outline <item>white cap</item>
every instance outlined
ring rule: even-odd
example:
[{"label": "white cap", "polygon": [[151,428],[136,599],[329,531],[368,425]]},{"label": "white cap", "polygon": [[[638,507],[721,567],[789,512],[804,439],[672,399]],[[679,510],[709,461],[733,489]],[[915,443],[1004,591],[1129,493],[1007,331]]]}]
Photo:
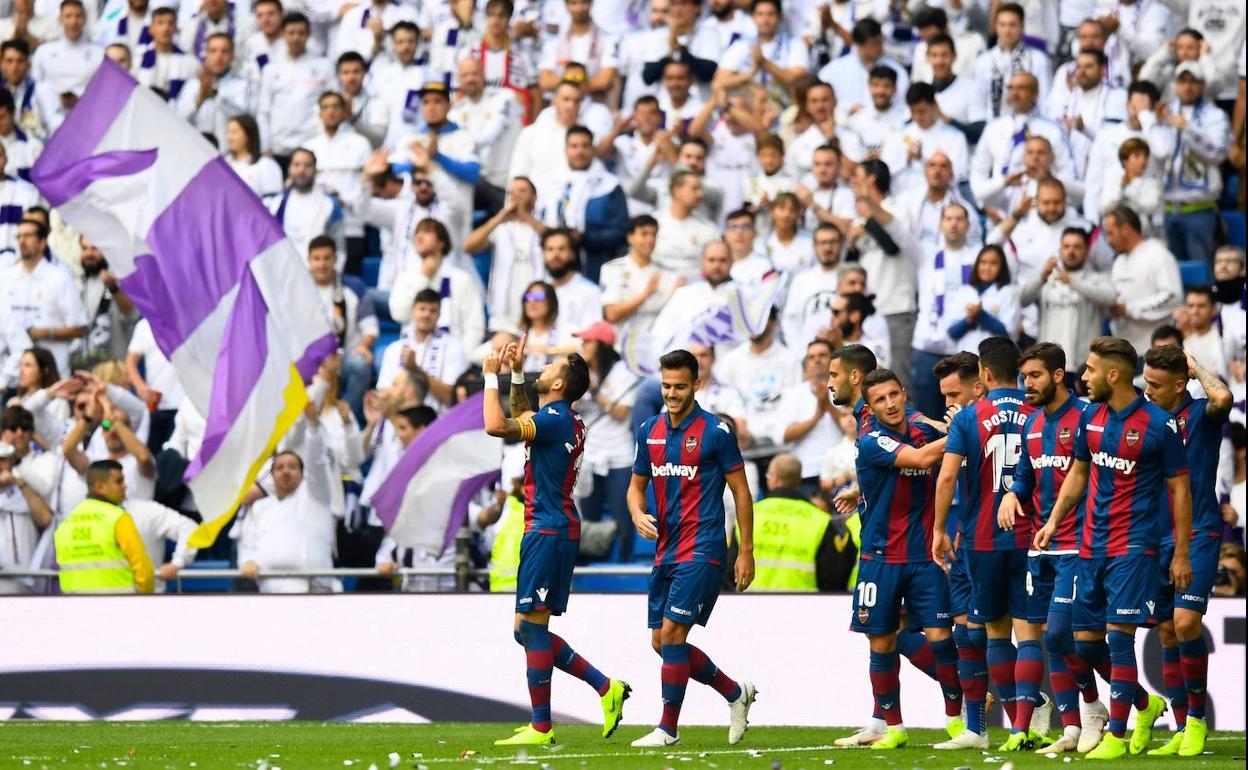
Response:
[{"label": "white cap", "polygon": [[1200,81],[1205,82],[1205,74],[1202,66],[1196,61],[1186,61],[1179,64],[1175,71],[1175,77],[1176,81],[1180,76],[1187,74]]}]

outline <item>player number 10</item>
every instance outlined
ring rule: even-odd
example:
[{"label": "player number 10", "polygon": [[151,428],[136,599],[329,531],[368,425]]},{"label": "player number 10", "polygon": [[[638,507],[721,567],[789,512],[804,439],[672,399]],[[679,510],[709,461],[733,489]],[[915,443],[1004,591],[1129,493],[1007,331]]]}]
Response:
[{"label": "player number 10", "polygon": [[1013,471],[1021,458],[1021,434],[995,434],[989,438],[985,445],[985,459],[991,460],[993,469],[994,487],[998,492],[1009,491],[1013,481]]},{"label": "player number 10", "polygon": [[856,587],[858,595],[858,604],[862,607],[870,608],[875,606],[877,598],[877,585],[873,582],[859,582]]}]

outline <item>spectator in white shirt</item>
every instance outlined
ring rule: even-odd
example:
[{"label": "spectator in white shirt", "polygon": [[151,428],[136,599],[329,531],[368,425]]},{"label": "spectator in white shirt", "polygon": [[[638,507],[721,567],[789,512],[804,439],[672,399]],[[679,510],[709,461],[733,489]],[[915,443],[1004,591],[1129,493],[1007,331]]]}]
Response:
[{"label": "spectator in white shirt", "polygon": [[888,138],[902,129],[910,117],[905,103],[897,97],[897,73],[892,68],[878,64],[869,73],[868,86],[872,102],[850,116],[847,124],[858,136],[865,153],[870,156],[879,156]]},{"label": "spectator in white shirt", "polygon": [[528,126],[521,131],[512,154],[508,177],[524,176],[533,179],[539,179],[566,168],[566,130],[578,124],[582,93],[579,84],[563,81],[555,90],[550,109],[544,111]]},{"label": "spectator in white shirt", "polygon": [[363,420],[363,394],[372,385],[374,357],[372,347],[379,333],[379,327],[370,296],[361,293],[360,284],[345,282],[341,273],[335,269],[336,249],[332,239],[322,235],[312,239],[308,247],[308,266],[319,295],[334,324],[334,331],[338,339],[338,346],[344,353],[339,381],[342,397]]},{"label": "spectator in white shirt", "polygon": [[[149,446],[154,452],[159,452],[172,434],[177,413],[183,402],[184,392],[173,365],[157,345],[149,321],[144,318],[137,322],[125,356],[125,364],[130,383],[139,399],[143,401],[150,411]],[[141,362],[144,370],[138,369]]]},{"label": "spectator in white shirt", "polygon": [[803,380],[783,390],[777,410],[777,434],[772,438],[777,445],[789,446],[801,465],[802,484],[812,489],[817,485],[819,473],[824,459],[842,436],[836,422],[836,412],[831,403],[827,384],[832,345],[828,340],[816,339],[807,344],[802,362]]},{"label": "spectator in white shirt", "polygon": [[849,185],[841,183],[840,176],[843,154],[836,144],[825,144],[815,149],[812,159],[810,173],[800,179],[793,191],[805,210],[805,227],[812,230],[821,224],[833,224],[843,233],[849,229],[850,223],[855,214],[855,198]]},{"label": "spectator in white shirt", "polygon": [[1062,232],[1059,256],[1050,257],[1041,271],[1018,283],[1018,301],[1025,307],[1034,303],[1038,306],[1039,324],[1036,340],[1056,344],[1069,353],[1071,360],[1084,360],[1093,340],[1102,334],[1111,309],[1118,299],[1109,272],[1099,271],[1089,263],[1089,234],[1081,227],[1069,227]]},{"label": "spectator in white shirt", "polygon": [[784,192],[777,195],[769,207],[771,213],[772,229],[764,244],[765,255],[775,270],[791,275],[813,264],[813,243],[811,234],[801,228],[802,218],[801,206],[796,196],[791,192]]},{"label": "spectator in white shirt", "polygon": [[313,136],[315,130],[314,112],[319,96],[333,87],[334,75],[332,66],[326,59],[312,54],[307,49],[310,26],[308,18],[296,11],[285,15],[282,20],[282,34],[286,50],[268,62],[261,80],[258,114],[262,146],[283,168],[289,164],[291,154]]},{"label": "spectator in white shirt", "polygon": [[723,240],[728,245],[732,258],[732,279],[742,285],[757,284],[768,274],[774,270],[771,260],[760,251],[760,244],[754,225],[755,217],[748,208],[742,208],[728,214],[725,222]]},{"label": "spectator in white shirt", "polygon": [[949,302],[950,324],[946,332],[962,352],[978,352],[980,342],[987,338],[1002,336],[1017,339],[1019,323],[1019,309],[1015,286],[1011,286],[1011,276],[1004,252],[999,246],[989,244],[982,248],[973,265],[969,282],[950,295]]},{"label": "spectator in white shirt", "polygon": [[153,10],[150,26],[152,43],[139,54],[133,74],[140,84],[156,90],[170,102],[176,102],[183,87],[200,73],[200,61],[194,56],[185,52],[174,43],[178,13],[171,8],[163,7]]},{"label": "spectator in white shirt", "polygon": [[1156,327],[1169,319],[1180,303],[1182,283],[1177,263],[1162,241],[1143,237],[1140,217],[1129,208],[1121,207],[1107,214],[1104,223],[1104,236],[1117,255],[1110,274],[1119,299],[1111,310],[1111,328],[1115,336],[1127,339],[1138,351],[1151,347],[1151,334]]},{"label": "spectator in white shirt", "polygon": [[289,186],[283,194],[270,198],[268,205],[271,212],[282,226],[285,233],[300,252],[306,254],[313,238],[322,235],[329,235],[337,245],[339,254],[338,269],[342,267],[344,260],[342,237],[342,210],[338,201],[317,186],[317,156],[307,149],[299,148],[292,152],[289,161]]},{"label": "spectator in white shirt", "polygon": [[[661,182],[670,170],[665,153],[674,151],[670,132],[660,130],[663,117],[656,97],[647,95],[639,98],[633,107],[631,116],[618,118],[609,135],[599,143],[599,153],[604,160],[613,161],[622,186],[628,192],[638,180],[648,184]],[[627,201],[630,215],[651,214],[653,206],[630,195]]]},{"label": "spectator in white shirt", "polygon": [[402,21],[417,23],[417,11],[411,4],[392,2],[388,0],[370,0],[370,2],[355,4],[339,17],[335,39],[330,51],[336,56],[353,51],[369,61],[385,53],[387,35],[393,30],[396,24]]},{"label": "spectator in white shirt", "polygon": [[[643,168],[644,173],[635,177],[626,193],[631,197],[656,207],[656,219],[671,203],[670,176],[681,171],[689,171],[700,177],[702,182],[702,197],[694,211],[696,215],[712,222],[718,222],[727,202],[734,197],[733,191],[723,186],[728,175],[722,165],[716,164],[718,172],[715,179],[707,179],[709,141],[702,135],[689,135],[681,141],[678,150],[671,150],[671,133],[662,131],[656,141],[662,142],[659,152],[652,156]],[[668,161],[674,153],[676,162],[670,165],[671,173],[662,173],[656,180],[661,183],[657,188],[648,184],[649,175],[653,165],[658,165],[661,161]],[[724,145],[716,144],[716,154],[711,159],[722,158],[718,153]],[[735,198],[738,202],[741,197],[739,188],[735,193]],[[664,162],[662,167],[667,168],[668,163]],[[694,123],[701,119],[702,112]]]},{"label": "spectator in white shirt", "polygon": [[454,382],[468,367],[466,351],[461,343],[444,329],[439,329],[439,315],[441,311],[441,298],[435,289],[423,289],[417,295],[412,308],[410,331],[388,346],[381,358],[378,382],[392,382],[401,369],[422,371],[428,380],[428,394],[423,403],[440,411],[454,403]]},{"label": "spectator in white shirt", "polygon": [[652,337],[662,351],[670,350],[681,346],[686,340],[693,321],[705,313],[726,306],[733,296],[736,285],[731,276],[732,259],[727,245],[721,240],[716,239],[708,242],[703,248],[701,262],[700,279],[686,284],[675,291],[670,299],[663,307],[651,328]]},{"label": "spectator in white shirt", "polygon": [[1105,57],[1102,81],[1112,89],[1124,88],[1133,80],[1129,51],[1115,39],[1109,37],[1109,31],[1097,18],[1087,18],[1078,26],[1078,40],[1071,45],[1074,58],[1059,67],[1055,74],[1050,100],[1057,94],[1062,105],[1080,77],[1078,71],[1081,66],[1078,60],[1078,55],[1091,50],[1103,51]]},{"label": "spectator in white shirt", "polygon": [[736,431],[743,447],[752,445],[753,437],[748,428],[747,412],[743,398],[735,389],[721,381],[715,374],[716,348],[695,343],[691,343],[685,347],[699,361],[699,380],[700,386],[694,397],[699,406],[708,411],[719,414],[728,414],[736,424]]},{"label": "spectator in white shirt", "polygon": [[263,72],[269,63],[285,53],[285,42],[282,36],[282,24],[283,12],[280,0],[255,0],[252,7],[256,31],[237,43],[240,65],[244,74],[254,81],[258,87],[262,78]]},{"label": "spectator in white shirt", "polygon": [[767,234],[771,231],[769,208],[771,204],[781,193],[793,193],[799,180],[786,169],[784,162],[785,145],[782,139],[774,134],[763,134],[756,139],[756,154],[760,173],[748,179],[742,191],[742,195],[745,204],[758,215],[757,226],[762,233]]},{"label": "spectator in white shirt", "polygon": [[36,96],[36,83],[31,74],[30,46],[23,40],[9,39],[0,44],[0,84],[10,93],[14,106],[13,112],[16,127],[30,136],[43,136],[42,106],[40,101]]},{"label": "spectator in white shirt", "polygon": [[[0,441],[0,520],[10,536],[0,540],[0,569],[28,569],[42,531],[53,523],[53,512],[42,495],[31,486],[24,477],[13,472],[19,461],[15,444],[24,444],[27,448],[32,434],[29,414],[17,407],[5,409]],[[30,590],[21,580],[11,578],[0,581],[0,593],[7,594],[23,593]],[[23,449],[23,455],[28,454],[29,449]]]},{"label": "spectator in white shirt", "polygon": [[[818,148],[831,144],[836,146],[845,159],[855,163],[864,159],[864,152],[857,134],[847,126],[837,113],[837,96],[831,84],[819,82],[811,85],[806,93],[804,108],[810,120],[810,126],[790,142],[784,154],[789,174],[800,180],[806,174],[812,171],[814,154]],[[765,127],[761,127],[758,134],[766,134]]]},{"label": "spectator in white shirt", "polygon": [[679,170],[673,173],[670,183],[671,203],[658,217],[659,231],[654,254],[654,263],[660,268],[688,278],[696,277],[699,257],[707,243],[719,238],[719,234],[715,225],[699,216],[696,212],[703,199],[703,185],[701,177],[692,171]]},{"label": "spectator in white shirt", "polygon": [[784,303],[781,320],[784,342],[791,348],[799,348],[814,339],[827,322],[836,296],[836,289],[840,279],[838,270],[845,237],[836,225],[829,223],[820,223],[813,234],[813,246],[816,264],[796,273],[790,282]]},{"label": "spectator in white shirt", "polygon": [[630,219],[627,237],[630,251],[626,255],[611,261],[603,266],[600,277],[602,309],[605,320],[615,325],[616,329],[622,331],[625,325],[642,333],[649,331],[665,304],[684,283],[683,279],[654,265],[651,259],[657,242],[658,222],[650,215],[641,215]]},{"label": "spectator in white shirt", "polygon": [[1229,371],[1222,334],[1214,322],[1217,314],[1217,305],[1212,287],[1207,286],[1192,286],[1185,291],[1185,306],[1174,313],[1175,322],[1183,335],[1183,347],[1211,372],[1224,379],[1229,379]]},{"label": "spectator in white shirt", "polygon": [[935,88],[927,83],[913,83],[907,93],[905,101],[909,108],[910,121],[899,130],[881,131],[882,139],[875,139],[881,146],[881,158],[888,164],[893,176],[892,180],[894,196],[902,197],[916,189],[926,187],[925,172],[926,162],[937,153],[943,154],[952,164],[953,181],[960,182],[966,179],[969,171],[969,152],[965,135],[942,119]]},{"label": "spectator in white shirt", "polygon": [[397,277],[388,301],[391,317],[395,319],[409,318],[416,294],[422,289],[432,288],[439,292],[443,302],[440,321],[463,345],[466,350],[474,350],[485,337],[484,301],[478,288],[478,280],[463,270],[450,264],[446,259],[451,250],[450,236],[445,225],[437,219],[425,218],[416,225],[412,241],[417,259]]},{"label": "spectator in white shirt", "polygon": [[61,0],[59,19],[62,32],[59,38],[44,43],[32,54],[30,74],[37,85],[36,98],[40,103],[44,130],[48,136],[56,130],[83,91],[103,58],[103,48],[89,41],[85,37],[86,14],[81,0]]},{"label": "spectator in white shirt", "polygon": [[17,234],[19,261],[0,271],[0,302],[19,325],[23,327],[32,341],[52,353],[59,371],[68,373],[71,342],[85,335],[87,330],[87,317],[71,273],[48,259],[46,253],[48,230],[41,222],[27,219],[18,224]]},{"label": "spectator in white shirt", "polygon": [[1174,38],[1153,51],[1140,69],[1139,78],[1155,84],[1161,90],[1162,102],[1170,102],[1175,96],[1174,88],[1178,65],[1190,62],[1197,64],[1203,70],[1205,82],[1209,82],[1214,76],[1215,69],[1209,45],[1199,30],[1184,28]]},{"label": "spectator in white shirt", "polygon": [[926,60],[932,72],[930,81],[936,92],[936,99],[942,119],[963,133],[968,143],[973,144],[978,141],[988,116],[987,101],[982,92],[981,85],[975,78],[973,73],[960,74],[954,71],[956,52],[954,40],[948,35],[940,33],[927,42]]},{"label": "spectator in white shirt", "polygon": [[609,34],[604,32],[591,18],[591,0],[566,0],[565,4],[569,18],[567,26],[554,40],[544,41],[538,81],[541,91],[548,92],[554,90],[563,77],[569,63],[576,62],[584,65],[587,71],[586,92],[596,97],[605,96],[615,83],[618,66],[616,57],[617,43]]},{"label": "spectator in white shirt", "polygon": [[958,14],[956,29],[951,25],[947,9],[928,4],[924,8],[911,15],[911,27],[918,32],[920,40],[914,48],[910,74],[913,82],[934,82],[932,67],[928,56],[933,40],[940,36],[947,36],[956,50],[956,58],[952,66],[952,73],[973,80],[976,59],[985,47],[984,37],[980,32],[968,29],[964,17],[966,5],[948,10]]},{"label": "spectator in white shirt", "polygon": [[539,369],[557,358],[577,351],[580,347],[573,335],[578,330],[566,322],[562,316],[558,294],[550,283],[543,281],[536,281],[525,287],[522,294],[523,308],[518,331],[527,338],[524,365],[525,370]]},{"label": "spectator in white shirt", "polygon": [[[954,175],[952,161],[942,152],[938,151],[931,156],[924,165],[925,186],[912,189],[897,198],[897,204],[908,220],[911,234],[924,248],[925,253],[932,254],[942,246],[942,215],[946,207],[955,203],[963,205],[968,212],[974,210],[973,206],[960,195],[958,187],[953,184]],[[975,217],[970,224],[969,241],[977,247],[983,240],[983,233],[979,223],[979,217]]]},{"label": "spectator in white shirt", "polygon": [[535,216],[536,191],[531,181],[525,177],[517,177],[511,181],[507,201],[500,211],[471,232],[464,244],[464,252],[475,253],[489,249],[491,254],[487,307],[491,318],[509,320],[519,318],[521,310],[519,294],[515,291],[516,287],[544,278],[546,273],[540,237],[547,229]]},{"label": "spectator in white shirt", "polygon": [[550,228],[545,231],[541,238],[541,242],[545,269],[558,297],[558,310],[560,323],[574,330],[587,328],[592,324],[602,320],[602,289],[576,269],[577,256],[571,231],[559,228]]},{"label": "spectator in white shirt", "polygon": [[240,114],[229,119],[226,124],[225,159],[230,166],[257,196],[264,198],[276,195],[283,190],[282,170],[273,158],[261,154],[259,126],[250,114]]},{"label": "spectator in white shirt", "polygon": [[[1050,257],[1057,254],[1062,232],[1068,227],[1086,225],[1066,202],[1065,188],[1059,180],[1049,177],[1039,182],[1035,198],[1027,197],[987,235],[985,242],[1002,245],[1009,243],[1013,254],[1011,272],[1021,281],[1029,278],[1040,269]],[[1035,334],[1028,328],[1028,334]]]},{"label": "spectator in white shirt", "polygon": [[[1107,51],[1124,50],[1129,69],[1124,75],[1126,82],[1131,80],[1130,72],[1145,61],[1155,52],[1166,48],[1173,15],[1164,4],[1145,0],[1116,0],[1108,10],[1102,2],[1101,7],[1102,14],[1095,18],[1110,37],[1105,47]],[[1115,59],[1119,56],[1106,53]]]},{"label": "spectator in white shirt", "polygon": [[1099,207],[1099,214],[1104,215],[1121,205],[1127,205],[1139,214],[1147,232],[1153,232],[1155,224],[1160,220],[1162,185],[1160,178],[1151,174],[1151,149],[1144,139],[1133,137],[1121,143],[1118,151],[1122,174],[1116,174],[1112,168],[1102,181],[1103,185]]},{"label": "spectator in white shirt", "polygon": [[380,146],[386,134],[388,121],[387,107],[384,101],[370,89],[366,87],[366,63],[363,57],[353,52],[346,52],[339,56],[335,65],[338,90],[346,102],[350,122],[357,132],[366,138],[373,148]]},{"label": "spectator in white shirt", "polygon": [[180,46],[185,52],[200,60],[204,58],[208,39],[215,34],[223,34],[228,36],[232,43],[239,43],[249,37],[254,26],[249,12],[226,0],[202,0],[198,11],[188,19],[186,12],[192,8],[181,7],[180,12],[182,17],[178,21]]},{"label": "spectator in white shirt", "polygon": [[370,66],[365,87],[376,96],[381,105],[378,110],[385,113],[386,129],[382,145],[396,151],[401,145],[403,137],[411,135],[421,124],[421,107],[420,90],[435,74],[429,67],[426,55],[417,56],[421,39],[420,31],[413,22],[399,21],[390,31],[392,54],[379,59]]},{"label": "spectator in white shirt", "polygon": [[481,175],[474,189],[474,203],[492,216],[503,207],[508,168],[513,148],[523,126],[524,107],[513,90],[504,88],[487,89],[480,59],[469,57],[460,60],[458,67],[460,91],[447,117],[473,137],[475,150],[481,164]]},{"label": "spectator in white shirt", "polygon": [[1082,132],[1089,140],[1093,140],[1106,125],[1123,121],[1126,117],[1127,93],[1124,88],[1112,86],[1107,81],[1107,60],[1103,51],[1092,48],[1085,48],[1079,53],[1074,62],[1072,82],[1068,84],[1065,78],[1059,78],[1049,95],[1046,112],[1050,118],[1061,122],[1069,133]]},{"label": "spectator in white shirt", "polygon": [[[121,464],[126,481],[127,497],[136,500],[151,500],[155,490],[156,464],[151,451],[136,435],[125,412],[112,404],[102,390],[92,393],[90,405],[85,411],[76,410],[74,423],[61,441],[61,450],[66,461],[78,474],[85,475],[88,466],[95,460],[109,459]],[[97,428],[103,436],[102,452],[89,445],[84,452],[84,447]]]},{"label": "spectator in white shirt", "polygon": [[1107,127],[1099,133],[1090,150],[1084,179],[1085,183],[1083,212],[1086,219],[1093,222],[1100,222],[1101,187],[1110,176],[1121,175],[1120,145],[1130,138],[1143,138],[1151,148],[1148,175],[1161,179],[1165,175],[1164,158],[1158,156],[1158,149],[1164,150],[1168,143],[1170,129],[1167,125],[1158,123],[1156,108],[1160,98],[1157,86],[1146,81],[1137,80],[1128,87],[1127,111],[1124,122]]},{"label": "spectator in white shirt", "polygon": [[775,339],[779,326],[779,311],[774,307],[763,330],[725,356],[718,365],[718,373],[722,381],[737,390],[745,398],[750,429],[755,436],[773,439],[783,430],[777,409],[782,393],[790,386],[798,382],[801,375],[800,359],[791,350]]},{"label": "spectator in white shirt", "polygon": [[708,24],[698,24],[702,0],[671,0],[667,16],[667,27],[655,29],[643,54],[645,63],[640,76],[646,85],[653,86],[660,80],[669,61],[687,61],[699,86],[699,98],[704,101],[709,94],[709,85],[717,68],[717,61],[723,53],[717,30]]},{"label": "spectator in white shirt", "polygon": [[[39,204],[40,195],[37,189],[28,182],[5,173],[0,179],[0,268],[14,264],[17,260],[17,231],[25,211]],[[8,163],[7,149],[0,143],[0,162]],[[0,95],[0,103],[4,96]]]},{"label": "spectator in white shirt", "polygon": [[870,17],[861,19],[854,25],[852,33],[853,47],[849,53],[833,60],[818,72],[819,79],[835,88],[840,105],[848,116],[870,106],[872,101],[869,85],[869,73],[878,65],[888,66],[897,73],[896,89],[905,92],[909,86],[909,75],[901,65],[884,55],[884,37],[881,23]]},{"label": "spectator in white shirt", "polygon": [[1031,47],[1024,39],[1025,11],[1017,3],[1002,3],[996,10],[993,25],[998,44],[978,56],[974,76],[985,100],[988,119],[1006,116],[1014,107],[1008,100],[1007,87],[1012,87],[1013,77],[1020,73],[1030,73],[1036,81],[1037,94],[1048,95],[1052,81],[1052,67],[1048,56],[1044,51]]},{"label": "spectator in white shirt", "polygon": [[858,291],[842,291],[833,299],[831,316],[829,325],[817,333],[816,338],[830,340],[835,350],[855,343],[864,346],[872,352],[880,367],[888,368],[893,347],[888,326],[884,323],[875,323],[879,318],[873,298]]},{"label": "spectator in white shirt", "polygon": [[[357,200],[360,192],[362,170],[372,153],[368,140],[356,132],[349,123],[345,99],[338,93],[328,92],[320,96],[318,103],[321,130],[305,144],[305,148],[313,153],[317,159],[317,178],[321,188],[327,193],[336,197],[340,207],[345,203]],[[342,211],[342,233],[345,245],[346,257],[344,272],[360,276],[366,249],[364,222],[350,209]]]},{"label": "spectator in white shirt", "polygon": [[1243,7],[1233,0],[1163,0],[1178,18],[1178,23],[1199,32],[1203,37],[1209,57],[1207,72],[1210,99],[1225,102],[1234,100],[1236,92],[1236,76],[1243,68],[1237,68],[1245,41],[1245,20]]},{"label": "spectator in white shirt", "polygon": [[149,0],[126,0],[125,3],[107,3],[108,7],[97,21],[95,39],[100,45],[122,44],[135,51],[151,43],[149,24],[152,8]]},{"label": "spectator in white shirt", "polygon": [[227,145],[227,123],[230,118],[243,114],[255,113],[257,95],[254,82],[234,71],[234,42],[227,33],[212,33],[204,44],[203,65],[197,78],[190,80],[182,89],[176,103],[177,113],[201,132],[216,137],[219,148]]},{"label": "spectator in white shirt", "polygon": [[809,53],[805,42],[784,28],[780,0],[756,0],[752,3],[751,16],[758,35],[754,38],[740,37],[724,51],[713,81],[714,88],[729,89],[755,82],[785,100],[796,79],[808,71]]}]

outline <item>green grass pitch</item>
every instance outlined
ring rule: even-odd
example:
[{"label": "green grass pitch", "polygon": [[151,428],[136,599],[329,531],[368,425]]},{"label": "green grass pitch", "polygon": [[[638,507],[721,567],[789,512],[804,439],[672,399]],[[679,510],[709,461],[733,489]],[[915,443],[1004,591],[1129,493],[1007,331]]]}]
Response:
[{"label": "green grass pitch", "polygon": [[[931,730],[911,730],[911,747],[889,752],[831,748],[832,740],[851,731],[837,728],[753,727],[738,746],[727,746],[725,727],[690,727],[682,730],[680,745],[664,750],[632,750],[627,743],[649,729],[635,726],[623,726],[611,740],[601,740],[598,727],[586,725],[557,726],[558,746],[520,752],[493,747],[493,740],[511,734],[508,724],[468,724],[406,725],[299,723],[196,723],[165,721],[118,723],[7,722],[0,725],[0,768],[44,769],[77,768],[139,770],[192,769],[317,770],[389,770],[392,766],[404,770],[482,770],[529,767],[539,770],[579,770],[584,767],[629,770],[839,770],[913,768],[992,770],[1012,761],[1014,768],[1063,768],[1063,756],[1052,760],[1041,755],[935,751],[930,748],[944,733]],[[1111,763],[1096,763],[1074,757],[1069,764],[1131,768],[1245,768],[1245,734],[1213,733],[1205,756],[1185,759],[1130,757]],[[1005,730],[993,730],[993,746],[1004,740]]]}]

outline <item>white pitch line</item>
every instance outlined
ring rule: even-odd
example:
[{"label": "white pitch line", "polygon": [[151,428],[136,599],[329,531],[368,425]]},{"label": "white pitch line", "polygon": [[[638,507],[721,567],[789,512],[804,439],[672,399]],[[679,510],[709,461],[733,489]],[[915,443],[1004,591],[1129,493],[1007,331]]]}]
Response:
[{"label": "white pitch line", "polygon": [[[735,755],[787,753],[803,753],[827,750],[840,750],[831,744],[818,746],[788,747],[761,749],[727,749],[656,751],[644,752],[640,751],[624,752],[584,753],[572,754],[550,751],[537,747],[528,755],[527,761],[537,764],[566,759],[582,759],[615,757],[664,758],[670,756],[686,756],[697,757],[704,756]],[[467,757],[418,758],[411,761],[422,764],[461,762],[517,762],[516,756],[506,757],[498,757],[475,754]]]}]

